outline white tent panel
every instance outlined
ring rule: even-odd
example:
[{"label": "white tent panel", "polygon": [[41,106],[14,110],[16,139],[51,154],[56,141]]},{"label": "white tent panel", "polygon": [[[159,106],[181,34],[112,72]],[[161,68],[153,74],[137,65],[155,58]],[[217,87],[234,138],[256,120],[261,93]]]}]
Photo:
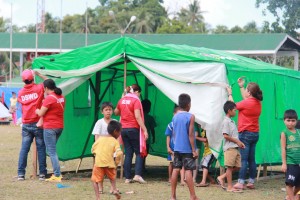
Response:
[{"label": "white tent panel", "polygon": [[10,114],[8,109],[1,103],[0,104],[0,118],[4,118],[11,117],[11,114]]},{"label": "white tent panel", "polygon": [[[169,98],[175,103],[178,103],[178,96],[182,93],[188,93],[191,97],[191,108],[190,112],[194,114],[198,123],[207,131],[207,136],[210,147],[213,151],[214,155],[217,157],[221,148],[222,138],[224,137],[220,137],[221,131],[221,124],[224,116],[223,105],[227,99],[226,91],[224,86],[227,85],[226,69],[224,63],[193,63],[189,62],[183,63],[166,62],[140,59],[138,58],[132,58],[133,62],[142,73],[158,88]],[[202,84],[197,84],[185,83],[179,82],[189,79]],[[176,77],[176,80],[169,79],[172,78]],[[159,73],[154,73],[159,71]]]}]

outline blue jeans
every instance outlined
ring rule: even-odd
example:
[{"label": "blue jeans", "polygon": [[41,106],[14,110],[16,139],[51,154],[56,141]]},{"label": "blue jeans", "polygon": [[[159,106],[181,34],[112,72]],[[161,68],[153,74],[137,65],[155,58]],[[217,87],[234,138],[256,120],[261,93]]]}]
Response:
[{"label": "blue jeans", "polygon": [[244,149],[240,149],[241,157],[241,168],[239,172],[239,177],[238,182],[242,184],[244,184],[246,178],[247,168],[249,165],[249,183],[254,183],[256,175],[256,167],[257,169],[255,158],[255,153],[256,143],[258,142],[259,136],[258,132],[251,132],[245,131],[240,133],[239,134],[239,140],[245,144],[245,148]]},{"label": "blue jeans", "polygon": [[59,161],[56,150],[56,144],[61,134],[63,129],[44,129],[44,139],[48,155],[49,155],[50,159],[52,164],[53,170],[54,175],[58,177],[59,176],[61,175]]},{"label": "blue jeans", "polygon": [[34,138],[35,137],[37,150],[39,167],[39,174],[41,175],[45,175],[47,174],[46,163],[46,149],[43,136],[43,130],[36,127],[36,123],[32,123],[30,124],[23,124],[22,129],[22,144],[19,156],[18,167],[18,175],[21,175],[25,176],[27,164],[27,160],[28,154],[29,151]]},{"label": "blue jeans", "polygon": [[136,156],[135,167],[135,175],[137,175],[142,176],[143,166],[143,160],[144,160],[140,155],[140,144],[139,140],[140,138],[139,133],[139,129],[135,128],[123,128],[121,134],[124,145],[125,151],[124,171],[124,175],[126,179],[131,179],[131,170],[133,155],[134,152]]}]

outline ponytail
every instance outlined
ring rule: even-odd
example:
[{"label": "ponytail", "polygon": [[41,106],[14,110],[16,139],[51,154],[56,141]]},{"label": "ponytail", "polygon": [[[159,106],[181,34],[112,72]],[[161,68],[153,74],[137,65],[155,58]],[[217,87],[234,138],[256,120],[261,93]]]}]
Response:
[{"label": "ponytail", "polygon": [[54,93],[58,95],[61,95],[62,94],[62,90],[60,88],[56,87],[54,90]]},{"label": "ponytail", "polygon": [[255,82],[250,82],[247,87],[248,90],[253,97],[260,101],[264,100],[263,99],[263,95],[261,90],[258,84],[254,83]]},{"label": "ponytail", "polygon": [[49,90],[53,90],[55,94],[60,95],[62,94],[62,90],[60,88],[56,87],[56,86],[55,82],[51,79],[46,79],[43,83],[45,88],[48,88]]}]

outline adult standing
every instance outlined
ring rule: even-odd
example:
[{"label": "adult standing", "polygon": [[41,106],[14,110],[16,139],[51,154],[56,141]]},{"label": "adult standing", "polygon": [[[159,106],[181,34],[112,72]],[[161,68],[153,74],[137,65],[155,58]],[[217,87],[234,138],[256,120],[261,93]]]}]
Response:
[{"label": "adult standing", "polygon": [[121,119],[122,129],[121,135],[124,145],[125,150],[124,173],[126,179],[125,183],[131,183],[131,168],[132,162],[133,154],[134,152],[136,156],[135,167],[135,175],[133,181],[141,183],[146,183],[142,177],[143,167],[143,158],[140,154],[140,127],[144,135],[145,140],[147,140],[148,136],[147,130],[144,123],[143,116],[143,112],[142,105],[139,98],[140,97],[141,89],[139,85],[135,84],[131,86],[126,88],[126,95],[120,99],[115,110],[114,111],[115,115],[120,115]]},{"label": "adult standing", "polygon": [[[261,102],[263,98],[262,92],[258,84],[253,82],[249,82],[245,90],[244,86],[245,82],[243,78],[238,78],[238,83],[243,100],[240,102],[236,103],[236,107],[239,112],[238,115],[238,124],[239,140],[245,144],[245,148],[240,149],[242,165],[239,172],[239,176],[238,183],[234,184],[234,188],[239,189],[244,189],[245,182],[247,170],[247,167],[249,167],[249,179],[248,184],[245,186],[250,189],[255,189],[254,185],[256,174],[256,168],[255,153],[256,145],[258,141],[259,137],[259,119],[261,112],[262,107]],[[229,100],[233,101],[231,88],[227,88],[228,92]]]},{"label": "adult standing", "polygon": [[45,175],[47,174],[46,163],[46,150],[43,135],[43,130],[37,127],[36,124],[39,120],[39,116],[35,112],[36,109],[41,107],[44,96],[44,89],[43,84],[34,84],[34,73],[40,77],[45,80],[48,78],[38,73],[28,69],[27,69],[22,72],[22,79],[25,84],[23,88],[19,91],[18,96],[18,101],[22,106],[22,144],[19,156],[18,167],[18,180],[24,180],[26,171],[28,153],[30,149],[31,144],[35,138],[38,156],[39,170],[39,180],[45,180]]},{"label": "adult standing", "polygon": [[47,95],[43,101],[41,109],[35,110],[36,114],[43,118],[44,138],[45,143],[48,154],[49,154],[53,169],[54,174],[48,179],[45,181],[56,182],[61,182],[62,177],[58,158],[56,150],[56,144],[63,130],[64,124],[64,111],[65,99],[62,95],[62,90],[59,88],[57,88],[55,83],[52,79],[48,79],[43,82],[46,95]]}]

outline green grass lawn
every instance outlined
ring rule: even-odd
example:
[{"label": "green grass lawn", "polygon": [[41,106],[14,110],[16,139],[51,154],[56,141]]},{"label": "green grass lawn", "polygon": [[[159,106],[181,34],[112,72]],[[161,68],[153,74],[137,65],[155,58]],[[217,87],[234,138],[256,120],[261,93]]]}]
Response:
[{"label": "green grass lawn", "polygon": [[[78,164],[78,160],[69,161],[61,163],[62,170],[64,178],[62,184],[72,186],[68,188],[57,188],[56,183],[43,182],[36,179],[29,178],[32,173],[32,151],[30,151],[28,158],[28,163],[26,177],[26,181],[16,181],[17,172],[18,156],[21,144],[21,128],[12,126],[0,126],[0,133],[1,137],[0,144],[0,199],[22,200],[43,199],[67,200],[88,199],[94,199],[94,193],[90,179],[93,160],[90,158],[84,158],[81,167],[82,170],[77,174],[74,172]],[[149,156],[147,160],[148,168],[148,172],[145,176],[145,180],[149,183],[142,185],[137,183],[129,184],[124,184],[124,180],[118,179],[117,186],[122,193],[122,199],[151,200],[165,200],[170,199],[170,187],[167,182],[167,168],[168,162],[164,158]],[[284,199],[285,193],[280,190],[284,185],[284,178],[272,179],[257,182],[255,190],[246,190],[241,194],[225,192],[217,186],[212,186],[204,188],[196,188],[197,195],[203,200],[256,200],[260,199],[267,200],[271,200]],[[177,193],[178,200],[189,200],[189,194],[187,186],[178,186]],[[109,194],[110,185],[108,180],[104,181],[104,194],[100,196],[104,200],[115,199],[114,196]],[[52,168],[49,157],[47,158],[48,169]],[[135,192],[132,194],[125,194],[131,191]],[[196,178],[199,180],[201,179],[200,175]]]}]

